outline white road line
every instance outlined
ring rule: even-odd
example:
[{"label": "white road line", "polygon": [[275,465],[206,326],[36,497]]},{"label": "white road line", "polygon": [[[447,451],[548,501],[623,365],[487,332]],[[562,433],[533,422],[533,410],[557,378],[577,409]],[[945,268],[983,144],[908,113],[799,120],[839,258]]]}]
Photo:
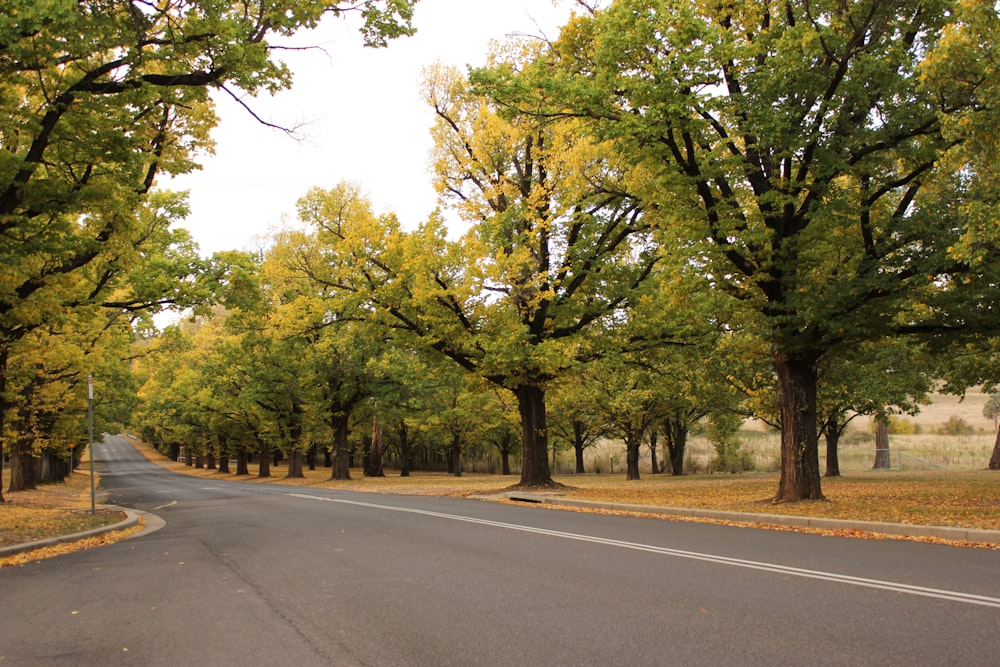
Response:
[{"label": "white road line", "polygon": [[323,497],[296,493],[287,493],[292,497],[366,507],[428,516],[513,530],[658,554],[751,569],[914,595],[995,608],[1000,608],[1000,598],[958,592],[820,571],[669,548],[539,528],[403,507],[395,507],[365,502]]},{"label": "white road line", "polygon": [[177,504],[177,500],[175,500],[168,503],[153,508],[154,511],[169,507]]}]

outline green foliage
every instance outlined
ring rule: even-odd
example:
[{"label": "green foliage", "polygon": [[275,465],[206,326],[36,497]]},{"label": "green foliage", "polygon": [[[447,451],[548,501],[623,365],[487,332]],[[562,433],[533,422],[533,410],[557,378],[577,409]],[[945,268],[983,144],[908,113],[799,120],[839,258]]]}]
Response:
[{"label": "green foliage", "polygon": [[740,415],[726,411],[715,411],[709,417],[706,434],[715,451],[715,455],[709,464],[710,470],[717,472],[727,472],[734,473],[751,471],[755,469],[755,464],[752,452],[744,446],[739,437],[739,431],[744,419]]},{"label": "green foliage", "polygon": [[994,421],[996,424],[1000,418],[1000,394],[991,394],[986,403],[983,410],[983,416]]},{"label": "green foliage", "polygon": [[[587,128],[654,176],[638,193],[641,201],[672,212],[671,234],[686,240],[689,254],[719,287],[760,319],[780,384],[780,419],[785,436],[783,476],[777,497],[787,500],[821,496],[816,458],[815,380],[820,360],[840,345],[849,348],[904,332],[946,331],[970,321],[973,299],[940,286],[964,284],[947,278],[960,273],[984,291],[984,270],[955,260],[967,205],[983,200],[988,191],[954,175],[963,172],[951,158],[979,141],[993,142],[995,133],[958,132],[957,127],[975,127],[993,118],[994,77],[984,77],[979,55],[989,63],[993,41],[965,37],[996,23],[996,8],[982,9],[985,3],[935,1],[933,10],[911,2],[692,2],[688,0],[619,0],[568,25],[549,55],[522,74],[487,72],[478,79],[514,107],[587,118]],[[996,315],[979,310],[976,320]],[[945,68],[950,76],[932,76]]]},{"label": "green foliage", "polygon": [[[934,382],[942,343],[948,345],[953,386],[996,378],[996,262],[997,246],[996,117],[996,6],[962,0],[930,2],[709,2],[701,0],[620,0],[572,22],[554,44],[514,39],[470,77],[441,66],[427,69],[425,96],[435,115],[433,175],[442,200],[468,227],[457,237],[438,212],[415,230],[403,230],[393,215],[378,215],[355,183],[310,190],[298,203],[303,229],[278,232],[261,273],[247,257],[218,257],[202,266],[191,292],[224,294],[227,312],[198,312],[200,330],[191,329],[144,390],[147,421],[156,405],[174,418],[173,442],[203,430],[218,441],[264,442],[289,452],[329,445],[353,426],[364,435],[376,416],[400,458],[432,464],[509,449],[515,398],[520,411],[527,482],[548,483],[547,447],[611,433],[628,445],[630,475],[638,470],[638,448],[654,427],[679,446],[708,412],[715,470],[752,470],[754,457],[738,436],[739,416],[752,415],[784,429],[781,501],[820,496],[816,434],[839,435],[857,414],[889,414],[893,433],[916,432],[911,420]],[[405,33],[411,2],[362,3],[364,16],[388,36]],[[181,276],[186,240],[160,234],[154,264],[160,276]],[[171,281],[148,275],[132,284],[136,303],[170,290]],[[135,218],[179,218],[184,202],[166,197]],[[302,5],[273,24],[310,23],[322,9]],[[283,72],[265,68],[265,52],[251,45],[246,57],[284,86]],[[83,219],[93,234],[122,210],[112,207]],[[39,311],[59,313],[64,303],[53,294],[37,297]],[[197,146],[171,153],[178,169]],[[460,381],[445,361],[473,374]],[[106,266],[141,266],[114,256]],[[560,415],[545,419],[546,396]],[[59,290],[87,286],[66,281]]]},{"label": "green foliage", "polygon": [[39,327],[69,327],[74,310],[99,305],[118,313],[138,313],[138,326],[149,329],[149,314],[171,305],[181,308],[206,303],[225,279],[225,271],[201,261],[187,233],[170,227],[187,213],[184,196],[152,192],[158,173],[182,174],[194,168],[197,154],[210,149],[209,131],[217,122],[208,90],[221,90],[238,97],[287,87],[292,79],[286,66],[272,57],[271,36],[289,36],[301,27],[314,27],[324,14],[361,11],[365,42],[376,46],[395,36],[411,33],[412,1],[263,0],[186,3],[150,3],[60,0],[33,2],[13,0],[4,4],[0,27],[0,432],[6,437],[11,403],[7,366],[19,342]]},{"label": "green foliage", "polygon": [[923,432],[920,424],[913,420],[893,415],[889,415],[888,433],[892,434],[905,435],[918,435]]},{"label": "green foliage", "polygon": [[945,422],[935,430],[938,434],[956,436],[966,436],[975,434],[975,429],[963,418],[953,415]]}]

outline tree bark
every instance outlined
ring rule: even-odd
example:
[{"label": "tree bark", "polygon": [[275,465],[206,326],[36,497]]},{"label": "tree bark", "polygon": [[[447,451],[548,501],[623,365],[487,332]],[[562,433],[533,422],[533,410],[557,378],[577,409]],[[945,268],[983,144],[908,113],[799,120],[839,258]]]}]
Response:
[{"label": "tree bark", "polygon": [[297,450],[293,450],[289,456],[286,478],[300,479],[305,477],[303,469],[304,458],[303,453]]},{"label": "tree bark", "polygon": [[989,470],[1000,470],[1000,424],[998,428],[993,451],[988,467]]},{"label": "tree bark", "polygon": [[409,430],[404,421],[400,419],[396,432],[399,442],[400,470],[400,477],[409,477],[411,472],[411,444],[409,436]]},{"label": "tree bark", "polygon": [[873,469],[889,469],[891,466],[891,460],[889,447],[888,424],[888,417],[881,413],[876,416],[875,435],[875,453]]},{"label": "tree bark", "polygon": [[550,487],[556,485],[552,479],[548,461],[547,426],[545,403],[545,389],[530,385],[519,385],[514,392],[517,397],[522,429],[523,447],[523,461],[520,481],[519,485],[523,487]]},{"label": "tree bark", "polygon": [[821,488],[821,479],[818,458],[818,440],[816,398],[817,379],[816,362],[819,356],[814,353],[791,354],[783,352],[775,352],[774,361],[778,382],[778,396],[781,421],[781,474],[775,502],[792,502],[824,499]]},{"label": "tree bark", "polygon": [[0,345],[0,503],[5,502],[3,491],[4,447],[3,447],[5,428],[5,421],[8,404],[6,396],[9,350],[8,344]]},{"label": "tree bark", "polygon": [[665,445],[670,464],[672,476],[681,476],[684,472],[684,461],[686,446],[686,440],[689,429],[686,417],[669,417],[664,420]]},{"label": "tree bark", "polygon": [[231,472],[229,466],[230,455],[228,447],[223,444],[220,448],[218,462],[218,466],[217,470],[219,474],[228,474]]},{"label": "tree bark", "polygon": [[511,475],[510,459],[511,447],[511,443],[508,441],[501,450],[501,471],[502,475]]},{"label": "tree bark", "polygon": [[451,473],[456,477],[462,477],[462,444],[460,434],[453,433],[449,451],[449,468]]},{"label": "tree bark", "polygon": [[248,454],[244,444],[240,444],[237,449],[236,458],[237,456],[236,476],[249,475],[248,466]]},{"label": "tree bark", "polygon": [[584,452],[587,446],[586,439],[584,434],[585,424],[578,419],[573,419],[572,424],[574,435],[574,440],[573,444],[575,452],[575,474],[585,474],[584,456]]},{"label": "tree bark", "polygon": [[348,442],[349,428],[349,418],[346,414],[333,417],[334,435],[334,452],[331,479],[338,480],[350,480],[350,450]]},{"label": "tree bark", "polygon": [[649,443],[651,458],[651,466],[652,474],[657,474],[661,472],[657,458],[658,433],[654,428],[650,434]]},{"label": "tree bark", "polygon": [[634,480],[640,480],[639,467],[641,436],[630,437],[626,442],[626,452],[627,470],[626,479],[631,481]]},{"label": "tree bark", "polygon": [[259,448],[258,452],[259,464],[259,469],[258,478],[266,478],[270,477],[270,470],[271,454],[269,445],[262,439],[258,438],[258,444]]},{"label": "tree bark", "polygon": [[841,426],[838,422],[836,416],[830,416],[824,426],[823,432],[826,442],[826,466],[825,477],[840,477],[839,460],[839,450],[838,452],[839,441],[842,431]]},{"label": "tree bark", "polygon": [[25,434],[15,438],[13,443],[8,452],[9,456],[10,479],[8,491],[12,492],[28,490],[36,488],[39,480],[41,471],[40,460],[33,453],[33,434]]}]

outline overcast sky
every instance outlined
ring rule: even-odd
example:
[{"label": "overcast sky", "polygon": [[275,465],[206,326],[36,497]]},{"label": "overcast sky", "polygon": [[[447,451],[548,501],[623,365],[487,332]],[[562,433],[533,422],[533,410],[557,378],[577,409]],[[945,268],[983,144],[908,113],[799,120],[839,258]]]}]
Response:
[{"label": "overcast sky", "polygon": [[264,127],[229,98],[216,97],[221,121],[215,131],[216,153],[201,158],[202,170],[158,184],[163,188],[189,191],[192,211],[185,223],[206,256],[220,250],[248,248],[254,236],[266,233],[285,216],[295,219],[295,202],[312,186],[329,188],[344,180],[358,182],[380,212],[395,211],[404,225],[411,228],[424,221],[437,205],[428,170],[432,113],[419,99],[420,68],[438,61],[460,67],[483,64],[490,40],[516,32],[556,37],[573,4],[565,0],[553,6],[552,0],[419,0],[415,12],[416,36],[396,40],[384,49],[363,48],[355,24],[328,18],[318,30],[297,35],[295,45],[321,45],[325,52],[315,50],[292,53],[284,57],[295,74],[293,88],[274,97],[267,96],[247,102],[263,119],[285,126],[304,124],[305,141],[296,141],[281,132]]}]

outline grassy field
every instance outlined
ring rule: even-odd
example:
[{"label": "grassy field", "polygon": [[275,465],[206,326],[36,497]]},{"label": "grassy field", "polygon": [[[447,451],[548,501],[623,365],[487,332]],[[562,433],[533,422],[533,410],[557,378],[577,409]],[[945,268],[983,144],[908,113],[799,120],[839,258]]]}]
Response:
[{"label": "grassy field", "polygon": [[[745,474],[687,475],[677,478],[666,475],[645,475],[641,481],[627,482],[622,474],[555,475],[555,481],[565,486],[557,491],[571,498],[656,506],[700,508],[766,514],[783,514],[1000,530],[1000,473],[982,470],[955,472],[871,472],[855,477],[848,476],[822,480],[827,501],[777,505],[771,502],[778,483],[777,473]],[[270,482],[378,493],[469,496],[495,494],[517,483],[517,476],[468,473],[456,477],[442,473],[417,472],[405,478],[390,470],[383,478],[364,478],[359,470],[352,471],[352,481],[330,480],[330,469],[307,470],[305,479],[287,479],[284,465],[271,466],[271,477],[265,480],[256,477],[257,467],[250,465],[251,476],[222,475],[216,471],[191,467],[170,460],[145,445],[140,446],[148,458],[171,470],[201,477],[239,479],[249,483]]]},{"label": "grassy field", "polygon": [[[892,469],[904,472],[962,471],[982,470],[987,467],[996,437],[996,425],[981,414],[989,396],[972,388],[962,400],[955,396],[938,394],[914,416],[904,415],[895,417],[909,433],[891,433],[890,440]],[[871,419],[860,417],[851,422],[838,447],[841,474],[870,473],[874,463],[874,437]],[[780,433],[760,423],[748,422],[739,434],[743,446],[751,453],[758,472],[773,472],[779,470],[780,452]],[[625,452],[620,443],[601,442],[585,451],[585,463],[588,471],[603,473],[619,473],[625,470]],[[704,436],[691,435],[687,446],[686,472],[708,472],[716,450]],[[961,419],[972,431],[961,436],[942,433],[947,422],[953,418]],[[572,452],[562,452],[555,461],[554,471],[569,473],[575,468]],[[640,471],[651,472],[651,464],[648,449],[643,448]],[[821,468],[825,472],[826,445],[820,438],[819,452]]]}]

